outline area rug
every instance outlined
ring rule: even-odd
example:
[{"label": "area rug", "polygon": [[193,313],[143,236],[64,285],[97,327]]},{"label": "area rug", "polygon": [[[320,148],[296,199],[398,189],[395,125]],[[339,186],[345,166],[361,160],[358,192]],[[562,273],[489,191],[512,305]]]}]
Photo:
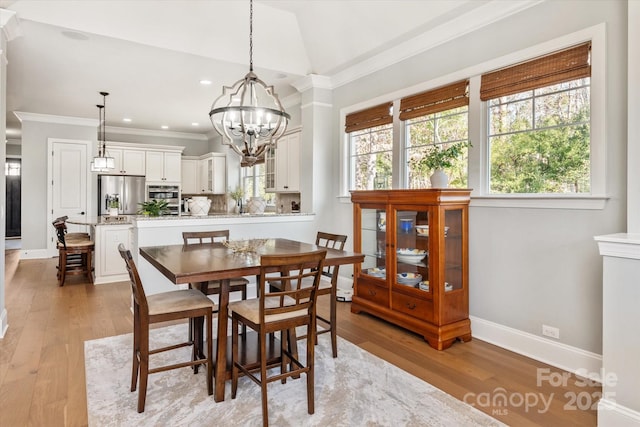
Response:
[{"label": "area rug", "polygon": [[[269,407],[269,422],[271,426],[500,426],[503,424],[414,376],[338,337],[339,358],[332,358],[328,334],[322,334],[316,349],[315,414],[307,414],[305,377],[282,384],[277,381],[268,385]],[[230,381],[226,385],[225,401],[218,403],[206,391],[206,379],[203,371],[195,376],[189,367],[150,375],[145,412],[137,413],[137,392],[130,392],[132,334],[127,334],[85,342],[85,361],[89,426],[261,426],[262,422],[260,388],[247,378],[240,378],[236,400],[230,398]],[[152,349],[167,343],[175,343],[187,334],[186,325],[175,325],[151,331]],[[173,359],[189,359],[189,349],[182,349],[171,354],[156,356],[156,362],[164,364]]]}]

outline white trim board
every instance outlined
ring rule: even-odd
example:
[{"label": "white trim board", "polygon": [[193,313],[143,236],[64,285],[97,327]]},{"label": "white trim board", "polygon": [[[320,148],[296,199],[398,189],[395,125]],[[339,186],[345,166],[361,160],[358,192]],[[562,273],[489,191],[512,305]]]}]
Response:
[{"label": "white trim board", "polygon": [[584,377],[586,372],[591,380],[599,378],[602,367],[602,355],[590,352],[535,335],[479,318],[470,315],[472,330],[472,336],[476,338],[539,361]]}]

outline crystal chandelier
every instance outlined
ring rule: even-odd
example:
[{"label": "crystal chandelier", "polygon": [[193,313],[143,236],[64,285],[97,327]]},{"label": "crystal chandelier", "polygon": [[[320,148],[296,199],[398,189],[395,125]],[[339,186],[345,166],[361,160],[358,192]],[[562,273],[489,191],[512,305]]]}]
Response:
[{"label": "crystal chandelier", "polygon": [[274,90],[273,86],[267,86],[253,71],[253,0],[250,1],[249,61],[250,65],[249,72],[232,86],[224,86],[222,94],[214,101],[209,113],[210,119],[215,129],[222,137],[222,143],[231,147],[242,159],[242,163],[250,166],[263,159],[267,148],[276,146],[277,140],[282,136],[286,129],[290,115],[285,112],[277,95]]},{"label": "crystal chandelier", "polygon": [[103,105],[96,105],[99,110],[98,144],[98,156],[94,157],[90,165],[91,171],[94,172],[107,172],[115,168],[115,162],[113,157],[108,157],[106,150],[106,136],[105,132],[106,110],[106,97],[110,94],[106,92],[99,92],[103,97]]}]

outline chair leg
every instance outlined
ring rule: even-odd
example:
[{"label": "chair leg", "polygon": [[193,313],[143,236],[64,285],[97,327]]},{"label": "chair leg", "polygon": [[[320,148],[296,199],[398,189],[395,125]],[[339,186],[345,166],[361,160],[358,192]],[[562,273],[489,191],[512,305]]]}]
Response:
[{"label": "chair leg", "polygon": [[232,317],[232,360],[231,364],[232,368],[232,374],[231,395],[232,399],[235,399],[237,390],[238,381],[239,369],[236,364],[239,363],[238,354],[238,321],[236,317]]},{"label": "chair leg", "polygon": [[267,367],[266,352],[266,334],[261,330],[259,334],[260,358],[260,381],[262,404],[263,426],[268,427],[268,406],[267,387],[268,383],[266,379],[267,377]]},{"label": "chair leg", "polygon": [[89,283],[93,284],[93,273],[92,262],[93,264],[92,258],[92,254],[93,250],[91,249],[87,252],[86,257],[86,271],[89,282]]},{"label": "chair leg", "polygon": [[59,275],[59,285],[60,287],[64,286],[66,269],[67,259],[66,251],[60,251],[60,267],[61,267]]},{"label": "chair leg", "polygon": [[[335,287],[331,294],[330,311],[330,331],[332,348],[333,358],[337,358],[337,312],[336,314],[337,308],[336,294]],[[317,340],[317,334],[316,336],[316,342]]]},{"label": "chair leg", "polygon": [[212,325],[212,313],[210,313],[206,316],[207,338],[207,381],[208,395],[213,395],[213,347],[212,340],[213,342]]},{"label": "chair leg", "polygon": [[[309,415],[314,413],[314,358],[315,346],[312,339],[307,339],[307,359],[306,363],[308,368],[306,375],[307,379],[307,389],[308,411]],[[308,331],[307,335],[311,334],[315,335],[315,329],[316,325],[312,324],[308,326]]]},{"label": "chair leg", "polygon": [[140,380],[138,392],[138,412],[140,413],[144,412],[145,405],[149,370],[149,327],[147,325],[141,327],[140,346]]}]

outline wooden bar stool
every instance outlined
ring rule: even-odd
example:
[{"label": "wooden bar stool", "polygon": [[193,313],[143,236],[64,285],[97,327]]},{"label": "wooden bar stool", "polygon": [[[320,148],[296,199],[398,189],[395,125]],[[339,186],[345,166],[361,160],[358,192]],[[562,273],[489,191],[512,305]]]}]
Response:
[{"label": "wooden bar stool", "polygon": [[67,275],[75,275],[79,274],[86,275],[90,283],[93,283],[93,253],[95,246],[93,242],[86,233],[74,233],[66,234],[67,227],[63,217],[55,220],[53,224],[56,229],[58,241],[57,245],[59,253],[59,262],[57,268],[57,278],[60,286],[63,286]]}]

